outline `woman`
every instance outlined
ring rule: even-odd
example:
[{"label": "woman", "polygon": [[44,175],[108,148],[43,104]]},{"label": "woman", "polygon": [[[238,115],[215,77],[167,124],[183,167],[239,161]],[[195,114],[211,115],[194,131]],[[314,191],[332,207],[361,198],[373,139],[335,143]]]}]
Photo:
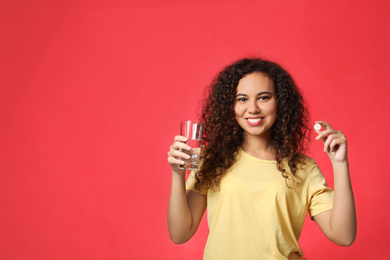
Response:
[{"label": "woman", "polygon": [[327,186],[324,178],[315,162],[305,154],[308,117],[301,94],[289,74],[276,63],[256,58],[240,60],[225,68],[210,85],[209,93],[203,104],[202,119],[205,125],[205,147],[201,156],[202,164],[199,170],[191,173],[186,184],[184,170],[177,167],[185,162],[178,159],[189,157],[178,149],[191,149],[183,136],[176,136],[168,154],[168,161],[172,168],[172,184],[168,212],[168,225],[171,238],[175,243],[183,243],[189,240],[196,231],[207,206],[207,215],[210,232],[204,253],[204,259],[302,259],[303,254],[298,242],[307,210],[329,240],[339,245],[348,246],[352,244],[356,235],[356,217],[353,194],[350,180],[347,153],[347,141],[343,133],[335,130],[326,122],[317,121],[324,129],[315,132],[319,135],[315,139],[324,141],[324,149],[328,154],[333,166],[335,192]]}]

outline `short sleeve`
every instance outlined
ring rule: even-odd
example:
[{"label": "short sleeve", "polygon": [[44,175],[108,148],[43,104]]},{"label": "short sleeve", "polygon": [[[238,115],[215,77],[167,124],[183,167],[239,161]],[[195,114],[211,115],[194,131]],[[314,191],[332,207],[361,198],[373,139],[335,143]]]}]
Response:
[{"label": "short sleeve", "polygon": [[331,188],[328,187],[325,179],[316,163],[313,163],[308,174],[309,182],[309,206],[308,210],[312,219],[316,215],[325,211],[329,210],[333,208],[333,204],[334,192]]},{"label": "short sleeve", "polygon": [[199,190],[195,188],[196,178],[195,180],[195,175],[196,171],[191,171],[191,172],[187,179],[186,184],[186,189],[189,190],[199,193],[204,194],[202,195],[207,195],[207,188],[203,187]]}]

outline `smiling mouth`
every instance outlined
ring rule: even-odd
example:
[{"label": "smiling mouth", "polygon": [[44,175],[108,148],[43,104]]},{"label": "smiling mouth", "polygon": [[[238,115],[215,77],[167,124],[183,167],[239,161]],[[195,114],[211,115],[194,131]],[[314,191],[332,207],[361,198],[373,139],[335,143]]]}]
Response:
[{"label": "smiling mouth", "polygon": [[265,117],[260,117],[262,118],[247,118],[248,123],[251,125],[256,125],[260,123],[264,118]]}]

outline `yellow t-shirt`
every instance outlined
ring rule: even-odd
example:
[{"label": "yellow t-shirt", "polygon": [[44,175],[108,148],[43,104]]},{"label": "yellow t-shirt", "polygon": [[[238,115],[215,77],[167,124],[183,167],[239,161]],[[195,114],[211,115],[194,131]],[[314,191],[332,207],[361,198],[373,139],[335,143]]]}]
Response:
[{"label": "yellow t-shirt", "polygon": [[[216,260],[285,259],[302,259],[303,253],[298,243],[305,218],[306,212],[309,211],[311,217],[332,208],[333,204],[333,191],[328,187],[324,178],[315,162],[308,156],[305,160],[305,166],[298,174],[302,180],[301,184],[288,189],[285,179],[276,167],[276,161],[261,160],[250,155],[240,149],[236,162],[223,177],[220,184],[220,189],[216,191],[204,189],[199,192],[207,196],[207,218],[210,231],[204,252],[204,259]],[[194,171],[187,179],[187,189],[198,192],[195,188]]]}]

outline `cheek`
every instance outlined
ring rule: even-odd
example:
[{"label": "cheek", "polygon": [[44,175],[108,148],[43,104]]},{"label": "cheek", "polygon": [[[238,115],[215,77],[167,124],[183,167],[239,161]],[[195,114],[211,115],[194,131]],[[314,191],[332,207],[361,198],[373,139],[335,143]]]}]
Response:
[{"label": "cheek", "polygon": [[276,116],[277,116],[278,110],[277,102],[276,104],[275,102],[274,111]]},{"label": "cheek", "polygon": [[275,103],[271,104],[270,103],[268,107],[267,108],[268,114],[272,114],[276,116],[277,114],[277,104]]},{"label": "cheek", "polygon": [[238,116],[242,116],[245,112],[245,108],[240,106],[235,106],[235,115]]}]

